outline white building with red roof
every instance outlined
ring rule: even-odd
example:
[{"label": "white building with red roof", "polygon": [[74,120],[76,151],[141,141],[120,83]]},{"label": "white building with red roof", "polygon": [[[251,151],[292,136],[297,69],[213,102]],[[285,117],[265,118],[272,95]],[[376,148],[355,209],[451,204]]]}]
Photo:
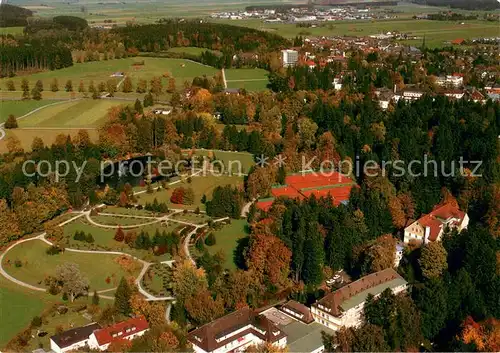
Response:
[{"label": "white building with red roof", "polygon": [[88,345],[91,349],[98,349],[102,351],[106,350],[112,342],[124,340],[125,339],[132,340],[143,335],[149,328],[149,324],[144,317],[140,316],[124,321],[115,324],[102,329],[96,330],[89,336]]},{"label": "white building with red roof", "polygon": [[451,229],[457,229],[459,232],[468,227],[469,219],[467,214],[460,210],[456,201],[453,201],[435,206],[432,212],[423,216],[406,227],[404,233],[404,243],[407,244],[412,243],[421,244],[425,244],[429,242],[440,241],[444,232],[447,227]]}]

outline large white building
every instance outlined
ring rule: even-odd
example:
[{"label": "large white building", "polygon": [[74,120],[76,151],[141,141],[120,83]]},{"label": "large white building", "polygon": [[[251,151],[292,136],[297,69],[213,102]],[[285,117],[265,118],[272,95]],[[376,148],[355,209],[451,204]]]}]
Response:
[{"label": "large white building", "polygon": [[298,51],[289,49],[287,49],[281,51],[282,55],[282,63],[284,67],[295,66],[298,61]]},{"label": "large white building", "polygon": [[363,311],[365,302],[368,295],[371,294],[377,297],[384,291],[389,288],[395,294],[405,291],[407,287],[407,283],[394,269],[390,268],[363,277],[327,295],[312,305],[311,311],[315,321],[332,330],[337,330],[343,327],[356,327],[362,324],[363,320]]},{"label": "large white building", "polygon": [[456,201],[455,201],[435,206],[432,212],[423,216],[405,228],[404,233],[404,243],[425,244],[429,242],[440,241],[447,226],[451,229],[456,228],[459,232],[468,227],[469,219],[467,214],[460,210]]},{"label": "large white building", "polygon": [[252,345],[258,345],[266,342],[280,348],[285,348],[287,344],[287,336],[284,332],[268,319],[264,316],[256,314],[252,309],[246,307],[204,325],[188,334],[188,338],[192,345],[194,352],[199,353],[216,353],[239,352]]}]

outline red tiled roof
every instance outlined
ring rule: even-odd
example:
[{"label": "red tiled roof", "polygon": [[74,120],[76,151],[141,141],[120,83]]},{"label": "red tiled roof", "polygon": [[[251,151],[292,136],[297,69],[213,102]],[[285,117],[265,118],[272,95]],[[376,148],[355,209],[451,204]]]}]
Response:
[{"label": "red tiled roof", "polygon": [[[141,317],[132,318],[128,320],[114,324],[114,325],[98,330],[94,331],[97,341],[100,346],[116,341],[120,340],[137,333],[147,330],[149,327],[149,325],[145,318],[141,316]],[[117,335],[114,338],[113,335]]]},{"label": "red tiled roof", "polygon": [[448,202],[448,203],[436,205],[432,211],[428,214],[421,217],[418,221],[424,228],[429,226],[430,232],[428,238],[431,241],[436,241],[443,227],[443,222],[452,218],[458,219],[460,224],[465,217],[465,213],[459,209],[457,202]]}]

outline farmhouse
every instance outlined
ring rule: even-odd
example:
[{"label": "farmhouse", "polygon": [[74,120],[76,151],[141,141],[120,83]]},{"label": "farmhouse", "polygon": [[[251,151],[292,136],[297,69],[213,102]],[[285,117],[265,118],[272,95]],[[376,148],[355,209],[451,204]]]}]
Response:
[{"label": "farmhouse", "polygon": [[404,244],[415,243],[425,244],[429,242],[440,241],[446,227],[454,228],[460,231],[466,228],[469,222],[469,218],[467,214],[460,210],[456,201],[455,201],[435,206],[433,211],[417,220],[405,228],[404,233]]},{"label": "farmhouse", "polygon": [[50,349],[56,353],[61,353],[70,351],[74,351],[87,345],[91,334],[96,330],[100,329],[102,327],[97,323],[92,323],[82,327],[74,328],[53,336],[50,339]]},{"label": "farmhouse", "polygon": [[279,348],[284,348],[287,344],[287,338],[285,333],[264,316],[258,314],[248,307],[244,308],[213,321],[189,333],[188,339],[193,345],[194,352],[199,353],[207,353],[211,352],[224,353],[238,350],[239,351],[246,347],[267,342]]},{"label": "farmhouse", "polygon": [[371,294],[376,297],[387,289],[391,289],[395,295],[406,290],[407,283],[394,269],[390,268],[363,277],[327,295],[312,305],[311,311],[315,321],[328,328],[336,331],[342,327],[355,327],[362,324],[362,320],[364,304],[368,295]]},{"label": "farmhouse", "polygon": [[125,339],[130,340],[141,336],[149,329],[149,325],[144,317],[136,317],[113,325],[102,329],[95,330],[90,336],[88,342],[88,346],[92,349],[98,349],[102,351],[106,350],[112,342],[113,342]]}]

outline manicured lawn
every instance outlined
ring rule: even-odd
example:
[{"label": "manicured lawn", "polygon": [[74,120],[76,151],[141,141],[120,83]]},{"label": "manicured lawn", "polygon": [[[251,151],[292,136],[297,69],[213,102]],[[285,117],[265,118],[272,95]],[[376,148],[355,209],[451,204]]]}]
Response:
[{"label": "manicured lawn", "polygon": [[176,214],[172,216],[172,219],[177,220],[179,220],[196,224],[203,224],[207,222],[211,218],[205,214],[202,213],[198,214],[191,212],[189,212],[184,214],[185,213]]},{"label": "manicured lawn", "polygon": [[20,128],[40,127],[51,128],[79,128],[98,127],[101,123],[105,121],[109,109],[113,107],[130,104],[128,101],[124,101],[101,99],[96,100],[88,99],[81,99],[83,100],[70,101],[54,105],[44,108],[29,116],[19,121]]},{"label": "manicured lawn", "polygon": [[235,251],[238,245],[238,241],[248,236],[246,228],[248,224],[246,220],[231,220],[231,224],[223,225],[221,229],[213,232],[216,239],[216,244],[212,246],[204,246],[208,249],[209,253],[213,255],[220,251],[224,252],[225,258],[224,264],[225,268],[233,270],[237,267],[234,260]]},{"label": "manicured lawn", "polygon": [[[165,202],[171,208],[176,208],[189,209],[193,210],[197,208],[204,209],[204,205],[200,202],[203,195],[206,195],[207,199],[210,199],[212,195],[212,191],[218,186],[222,186],[230,184],[240,186],[243,184],[243,177],[221,175],[223,176],[208,175],[206,176],[195,176],[191,178],[191,184],[186,179],[173,185],[170,185],[168,190],[161,189],[163,190],[156,191],[151,194],[144,193],[136,196],[140,204],[145,205],[147,202],[152,203],[156,197],[158,202]],[[194,201],[193,205],[186,205],[174,204],[170,202],[170,198],[174,189],[178,187],[192,188],[194,192]]]},{"label": "manicured lawn", "polygon": [[[116,255],[93,254],[77,253],[67,251],[57,255],[46,255],[46,249],[50,247],[43,242],[38,240],[32,241],[20,244],[9,251],[6,256],[3,264],[6,271],[15,278],[27,283],[44,288],[43,280],[48,276],[55,275],[57,266],[66,263],[70,262],[78,264],[81,272],[89,279],[91,290],[99,290],[112,288],[117,285],[121,277],[127,275],[118,263],[114,261]],[[17,269],[14,265],[15,260],[20,260],[23,266]],[[111,277],[111,283],[106,283],[106,277]],[[6,264],[9,259],[11,264]]]},{"label": "manicured lawn", "polygon": [[[95,62],[77,63],[70,67],[55,71],[47,71],[26,76],[17,76],[11,79],[14,81],[16,89],[20,89],[21,82],[23,78],[28,78],[31,89],[37,80],[42,80],[45,90],[50,90],[50,84],[55,77],[58,81],[59,90],[63,91],[67,80],[72,80],[73,90],[77,90],[80,81],[83,81],[86,89],[92,79],[97,86],[100,82],[105,82],[111,79],[111,75],[116,72],[123,72],[132,78],[134,92],[137,83],[139,79],[145,79],[149,82],[154,76],[161,76],[165,73],[169,73],[175,78],[178,88],[182,87],[185,80],[191,81],[196,76],[200,76],[204,74],[208,76],[213,76],[219,70],[209,67],[188,60],[164,58],[135,57],[129,58]],[[0,85],[3,91],[7,79],[0,79]],[[168,79],[164,77],[163,81],[164,89],[168,83]],[[132,64],[144,61],[144,65],[134,65]],[[118,83],[122,78],[114,78]],[[20,98],[21,91],[17,94]],[[78,92],[74,92],[79,96]]]},{"label": "manicured lawn", "polygon": [[152,212],[142,209],[144,210],[139,210],[132,208],[116,207],[112,206],[108,206],[104,208],[99,211],[104,213],[123,214],[127,215],[148,216],[152,216],[153,214]]},{"label": "manicured lawn", "polygon": [[0,101],[0,123],[4,122],[10,114],[13,114],[16,118],[22,116],[27,113],[35,109],[55,102],[50,100],[43,100],[37,101],[33,100],[21,101],[9,101]]},{"label": "manicured lawn", "polygon": [[14,284],[1,277],[0,282],[0,315],[2,319],[0,322],[0,349],[20,331],[28,326],[33,316],[38,315],[42,312],[45,304],[43,299],[46,295],[26,290],[21,287]]}]

